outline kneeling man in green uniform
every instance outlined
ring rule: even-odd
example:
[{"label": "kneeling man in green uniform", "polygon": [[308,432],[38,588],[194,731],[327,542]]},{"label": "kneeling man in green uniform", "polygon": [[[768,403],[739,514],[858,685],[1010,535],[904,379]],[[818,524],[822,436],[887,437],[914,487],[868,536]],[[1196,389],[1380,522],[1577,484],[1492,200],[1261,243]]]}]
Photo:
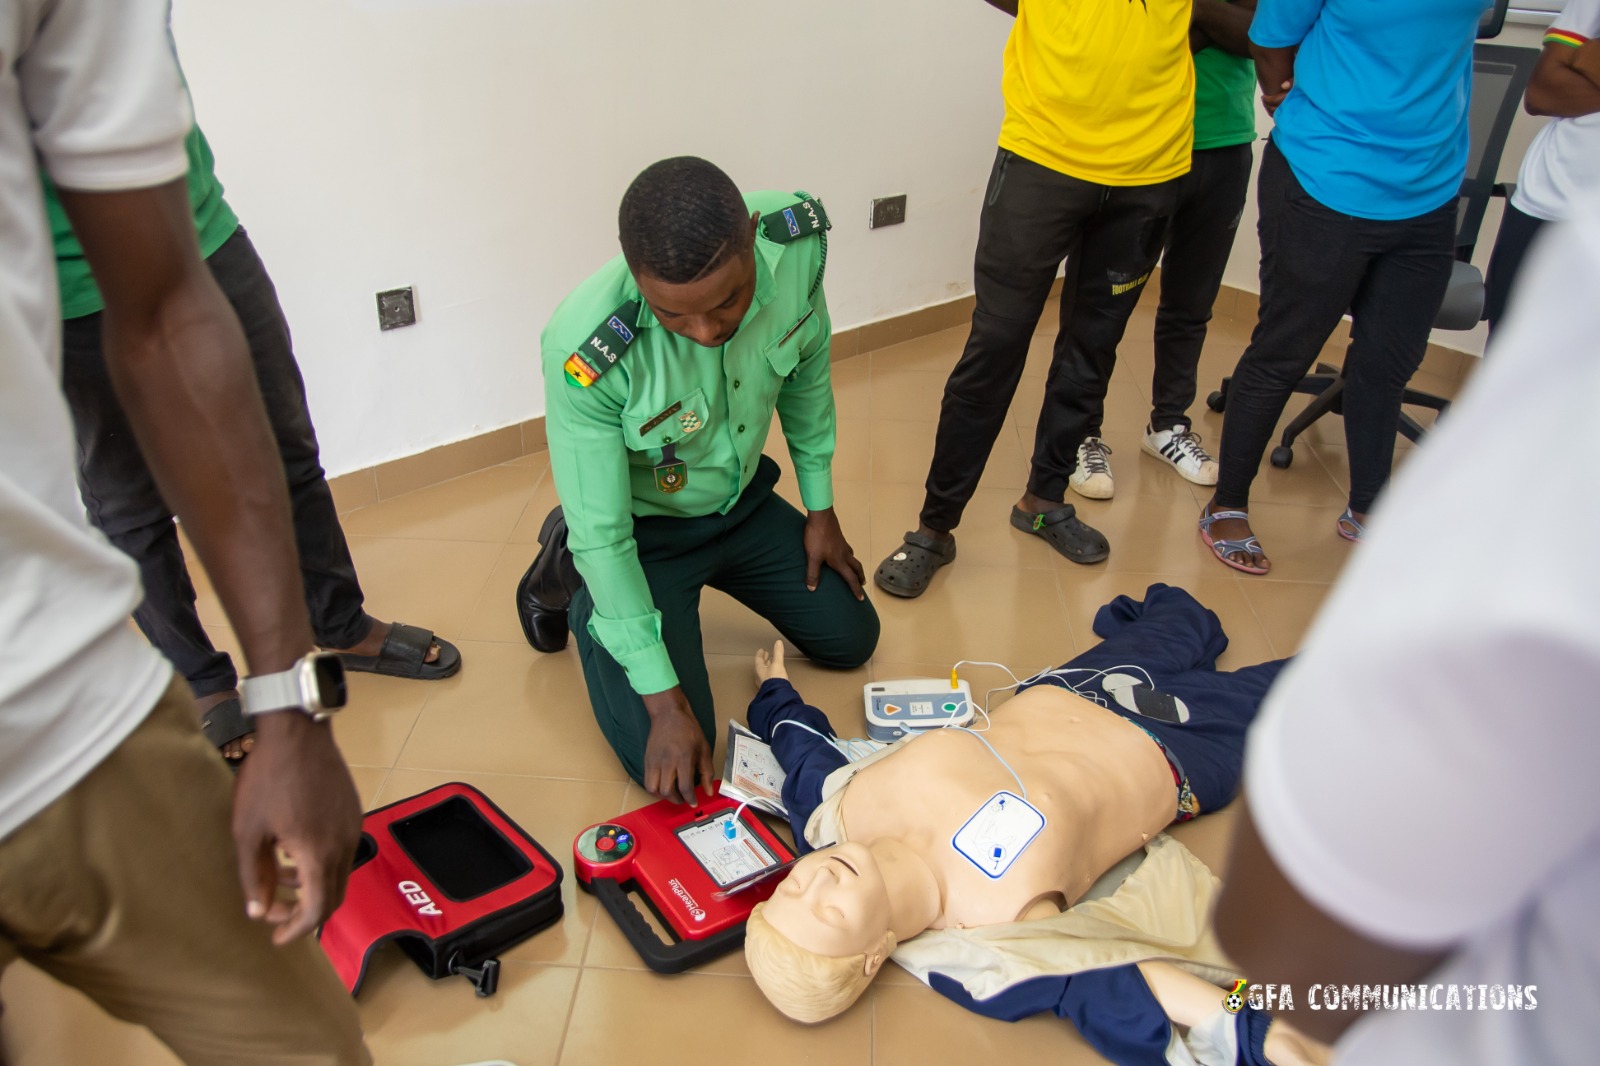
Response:
[{"label": "kneeling man in green uniform", "polygon": [[[831,325],[822,288],[827,222],[821,203],[801,193],[756,192],[744,197],[728,176],[706,160],[684,156],[655,163],[636,178],[623,198],[618,221],[623,252],[582,284],[558,306],[541,339],[551,462],[561,506],[544,522],[540,552],[518,590],[518,607],[529,642],[541,652],[564,648],[570,619],[597,722],[631,776],[653,794],[692,803],[697,775],[709,783],[715,722],[698,621],[702,586],[720,589],[768,619],[801,653],[820,665],[850,669],[868,661],[879,637],[879,619],[863,591],[863,571],[833,512],[832,462],[836,422],[829,367]],[[788,445],[806,515],[775,494],[778,465],[762,452],[776,410]]]}]

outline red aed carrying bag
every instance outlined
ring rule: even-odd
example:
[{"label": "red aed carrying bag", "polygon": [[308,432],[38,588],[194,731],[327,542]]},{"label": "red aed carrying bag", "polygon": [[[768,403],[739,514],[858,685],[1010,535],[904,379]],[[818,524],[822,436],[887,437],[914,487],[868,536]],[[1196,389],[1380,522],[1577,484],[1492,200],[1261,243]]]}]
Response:
[{"label": "red aed carrying bag", "polygon": [[344,902],[322,927],[318,940],[352,995],[359,989],[374,949],[393,939],[431,979],[459,973],[473,982],[480,997],[495,993],[500,962],[492,957],[556,921],[563,912],[560,890],[563,870],[544,849],[476,788],[453,782],[372,811],[363,818],[363,834]]}]

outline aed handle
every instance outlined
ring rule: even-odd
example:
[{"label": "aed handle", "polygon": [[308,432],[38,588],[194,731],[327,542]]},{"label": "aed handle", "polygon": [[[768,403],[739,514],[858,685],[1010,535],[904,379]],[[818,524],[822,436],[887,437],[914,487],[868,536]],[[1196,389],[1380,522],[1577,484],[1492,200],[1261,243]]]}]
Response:
[{"label": "aed handle", "polygon": [[622,884],[611,878],[591,877],[588,886],[616,922],[648,967],[655,972],[666,974],[678,973],[693,966],[716,959],[737,947],[743,941],[745,930],[743,922],[702,940],[667,943],[646,920]]}]

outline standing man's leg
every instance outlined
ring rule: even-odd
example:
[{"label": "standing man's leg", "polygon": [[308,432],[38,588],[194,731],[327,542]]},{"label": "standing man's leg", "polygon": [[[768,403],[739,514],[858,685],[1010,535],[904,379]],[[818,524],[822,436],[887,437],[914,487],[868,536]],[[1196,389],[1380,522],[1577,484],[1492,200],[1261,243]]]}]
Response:
[{"label": "standing man's leg", "polygon": [[[1303,189],[1281,152],[1270,141],[1264,153],[1258,188],[1259,232],[1262,251],[1260,315],[1250,343],[1234,371],[1229,388],[1220,450],[1218,486],[1201,519],[1202,532],[1218,558],[1233,568],[1264,574],[1270,566],[1245,517],[1250,488],[1275,427],[1295,385],[1312,366],[1327,339],[1354,298],[1366,268],[1367,253],[1360,243],[1356,220],[1321,205]],[[1242,517],[1211,518],[1219,512],[1234,512]]]},{"label": "standing man's leg", "polygon": [[1507,311],[1523,261],[1545,221],[1520,211],[1508,201],[1487,269],[1484,318],[1488,321],[1491,335]]},{"label": "standing man's leg", "polygon": [[1203,451],[1192,432],[1188,412],[1195,399],[1197,367],[1247,196],[1253,155],[1250,143],[1194,151],[1191,172],[1183,178],[1162,264],[1160,298],[1154,330],[1155,363],[1152,384],[1152,413],[1143,444],[1144,450],[1172,465],[1182,476],[1196,484],[1215,485],[1217,462]]},{"label": "standing man's leg", "polygon": [[[320,459],[319,448],[289,330],[273,284],[242,225],[206,262],[245,330],[258,384],[285,470],[308,609],[319,646],[346,653],[346,668],[432,681],[453,675],[460,667],[459,649],[423,630],[375,620],[363,610],[364,597]],[[396,639],[384,648],[392,633]]]},{"label": "standing man's leg", "polygon": [[206,262],[244,328],[257,379],[283,463],[288,484],[303,581],[314,633],[321,647],[350,649],[366,638],[374,622],[363,610],[364,598],[320,460],[318,443],[308,408],[302,376],[293,355],[290,331],[273,284],[242,225]]},{"label": "standing man's leg", "polygon": [[1352,484],[1347,515],[1339,520],[1342,534],[1357,540],[1367,515],[1390,474],[1404,389],[1425,355],[1430,331],[1447,291],[1452,270],[1456,207],[1453,201],[1434,212],[1408,220],[1367,224],[1391,235],[1391,248],[1374,259],[1354,299],[1352,342],[1344,374],[1343,420],[1349,453]]},{"label": "standing man's leg", "polygon": [[967,343],[946,384],[919,526],[900,549],[879,566],[873,578],[881,589],[896,595],[913,598],[925,590],[934,570],[955,556],[949,533],[956,528],[982,474],[1021,377],[1028,348],[1057,271],[1084,219],[1099,202],[1101,187],[1073,179],[1000,148],[991,173],[981,217],[975,260],[976,304]]},{"label": "standing man's leg", "polygon": [[80,989],[114,1017],[146,1026],[190,1066],[362,1066],[369,1063],[355,1006],[314,939],[307,937],[279,949],[271,944],[272,927],[246,918],[229,823],[231,780],[194,727],[196,712],[181,680],[176,679],[142,725],[74,788],[0,842],[0,967],[18,955],[64,983]]},{"label": "standing man's leg", "polygon": [[[111,385],[101,351],[101,312],[65,321],[63,328],[63,387],[72,410],[78,447],[80,490],[90,519],[116,546],[139,564],[145,597],[133,615],[146,637],[188,678],[211,737],[229,758],[239,758],[248,748],[248,725],[238,712],[236,667],[227,655],[215,649],[197,615],[194,591],[171,513],[154,482]],[[363,596],[322,467],[299,369],[293,356],[288,327],[272,283],[241,226],[206,262],[242,325],[267,413],[285,468],[308,607],[318,645],[376,660],[392,627],[375,621],[363,611]],[[448,676],[460,668],[460,653],[448,643],[434,640],[417,662],[397,667],[403,675],[429,679]]]},{"label": "standing man's leg", "polygon": [[[1161,253],[1181,179],[1151,185],[1101,188],[1100,206],[1086,222],[1074,250],[1073,288],[1062,287],[1062,319],[1039,417],[1027,495],[1018,507],[1040,515],[1061,504],[1068,486],[1094,499],[1111,496],[1110,468],[1105,465],[1101,439],[1105,397],[1127,322]],[[1097,562],[1105,552],[1071,552],[1056,548],[1074,562]]]}]

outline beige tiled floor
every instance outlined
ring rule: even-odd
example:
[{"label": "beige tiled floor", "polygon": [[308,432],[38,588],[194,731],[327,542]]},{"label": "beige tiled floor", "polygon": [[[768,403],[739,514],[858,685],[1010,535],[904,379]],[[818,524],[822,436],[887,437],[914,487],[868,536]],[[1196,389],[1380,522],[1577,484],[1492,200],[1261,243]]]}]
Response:
[{"label": "beige tiled floor", "polygon": [[[1266,469],[1255,484],[1255,525],[1277,566],[1266,579],[1238,575],[1212,560],[1194,532],[1203,493],[1140,451],[1152,361],[1149,302],[1131,322],[1106,409],[1118,494],[1112,502],[1073,501],[1113,544],[1109,561],[1092,567],[1073,566],[1007,524],[1009,508],[1023,485],[1054,327],[1047,313],[1010,417],[958,536],[962,555],[917,602],[876,596],[884,631],[875,660],[857,672],[831,673],[796,662],[796,684],[849,735],[861,733],[860,684],[871,678],[944,671],[957,658],[998,660],[1021,673],[1059,662],[1094,642],[1088,625],[1097,606],[1119,593],[1139,594],[1153,581],[1183,585],[1220,614],[1231,637],[1225,669],[1293,653],[1352,547],[1333,532],[1348,476],[1340,422],[1331,418],[1312,431],[1289,471]],[[450,779],[479,786],[559,857],[583,826],[643,803],[593,725],[574,651],[542,657],[525,646],[512,607],[514,585],[530,559],[540,522],[556,498],[542,453],[350,512],[345,524],[374,614],[431,626],[460,645],[466,664],[458,677],[433,685],[361,675],[336,731],[367,805],[390,802]],[[904,1064],[1009,1060],[1066,1063],[1099,1061],[1068,1024],[1048,1017],[1009,1026],[965,1013],[891,967],[858,1006],[829,1024],[808,1029],[789,1024],[762,1002],[738,954],[685,976],[659,977],[645,970],[611,923],[568,879],[561,923],[505,954],[501,991],[479,1001],[463,981],[432,984],[394,950],[383,953],[358,1001],[381,1066],[444,1066],[493,1058],[530,1066],[627,1061],[644,1051],[655,1066],[756,1058],[765,1063]],[[839,415],[838,504],[846,532],[869,571],[915,523],[944,379],[966,336],[960,327],[859,356],[834,366]],[[166,1066],[175,1060],[147,1035],[119,1023],[20,964],[4,978],[4,1044],[15,1066],[103,1063]],[[709,589],[702,615],[719,720],[741,715],[754,687],[749,654],[775,636],[771,625]],[[1215,449],[1222,420],[1202,403],[1248,341],[1250,323],[1218,316],[1202,364],[1195,426]],[[1177,830],[1202,858],[1220,865],[1232,812],[1225,810]],[[203,615],[221,647],[233,643],[215,599],[202,589]],[[1452,394],[1453,375],[1425,368],[1418,385]],[[975,668],[969,675],[979,688],[1000,679]],[[776,434],[771,451],[789,468]]]}]

